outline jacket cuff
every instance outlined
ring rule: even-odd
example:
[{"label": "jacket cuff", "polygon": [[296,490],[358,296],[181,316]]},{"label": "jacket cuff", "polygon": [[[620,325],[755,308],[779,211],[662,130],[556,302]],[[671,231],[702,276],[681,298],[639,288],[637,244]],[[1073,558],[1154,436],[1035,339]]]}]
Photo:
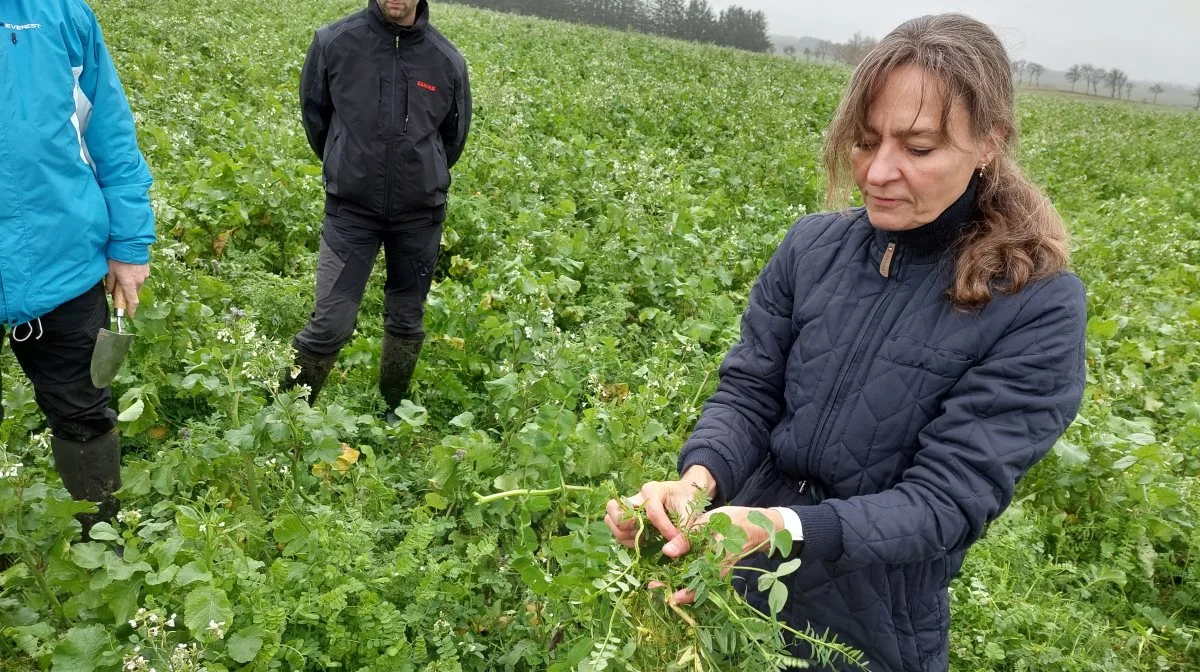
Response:
[{"label": "jacket cuff", "polygon": [[840,518],[835,508],[826,503],[816,505],[791,507],[799,516],[803,530],[804,544],[801,553],[801,558],[831,561],[839,560],[843,554],[843,533]]},{"label": "jacket cuff", "polygon": [[679,465],[679,472],[682,476],[690,467],[698,465],[707,468],[713,475],[717,483],[717,491],[712,501],[713,505],[720,505],[732,498],[734,494],[733,476],[732,471],[727,462],[720,454],[711,448],[703,447],[698,447],[687,451],[681,458]]},{"label": "jacket cuff", "polygon": [[149,253],[149,244],[110,242],[106,251],[106,255],[107,259],[129,264],[133,264],[140,265],[149,263],[150,258]]}]

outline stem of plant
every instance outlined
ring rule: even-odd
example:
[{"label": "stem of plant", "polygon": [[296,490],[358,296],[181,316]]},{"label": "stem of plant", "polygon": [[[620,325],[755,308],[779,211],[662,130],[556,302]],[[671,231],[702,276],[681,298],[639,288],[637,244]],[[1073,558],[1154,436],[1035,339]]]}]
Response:
[{"label": "stem of plant", "polygon": [[33,574],[37,584],[48,600],[55,608],[61,619],[64,626],[68,628],[72,625],[61,604],[42,572],[38,569],[31,552],[27,552],[22,554],[23,561]]},{"label": "stem of plant", "polygon": [[254,509],[257,514],[262,515],[263,510],[256,479],[256,467],[252,453],[247,452],[242,455],[245,476],[249,498]]},{"label": "stem of plant", "polygon": [[591,491],[591,487],[581,486],[564,485],[557,488],[540,490],[524,489],[511,490],[486,496],[482,495],[477,492],[472,493],[479,504],[484,504],[499,500],[513,497],[536,496],[545,496],[567,492],[587,492]]}]

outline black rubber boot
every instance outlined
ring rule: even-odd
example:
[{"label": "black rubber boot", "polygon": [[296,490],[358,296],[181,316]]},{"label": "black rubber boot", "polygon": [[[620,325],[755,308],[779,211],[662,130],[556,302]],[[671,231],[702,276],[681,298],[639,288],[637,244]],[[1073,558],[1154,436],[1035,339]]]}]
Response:
[{"label": "black rubber boot", "polygon": [[407,395],[423,344],[423,340],[410,340],[394,337],[385,333],[382,341],[379,385],[381,393],[387,405],[387,420],[391,425],[399,421],[394,412]]},{"label": "black rubber boot", "polygon": [[300,370],[299,376],[292,378],[290,370],[285,373],[281,387],[284,392],[302,385],[306,385],[311,389],[307,399],[310,405],[315,402],[319,393],[323,387],[336,361],[336,355],[324,357],[309,355],[296,347],[294,363]]},{"label": "black rubber boot", "polygon": [[103,435],[85,442],[77,442],[54,436],[50,439],[56,467],[65,486],[74,499],[91,501],[98,504],[99,512],[80,514],[76,516],[82,526],[83,540],[88,542],[91,528],[98,522],[111,521],[118,511],[119,504],[114,495],[121,485],[119,435],[115,429]]}]

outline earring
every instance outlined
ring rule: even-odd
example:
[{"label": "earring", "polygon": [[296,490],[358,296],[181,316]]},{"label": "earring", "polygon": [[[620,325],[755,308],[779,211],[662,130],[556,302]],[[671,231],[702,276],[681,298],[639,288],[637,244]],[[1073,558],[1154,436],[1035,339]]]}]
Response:
[{"label": "earring", "polygon": [[986,169],[988,164],[984,164],[979,168],[978,173],[979,177],[982,178],[984,177],[984,172]]}]

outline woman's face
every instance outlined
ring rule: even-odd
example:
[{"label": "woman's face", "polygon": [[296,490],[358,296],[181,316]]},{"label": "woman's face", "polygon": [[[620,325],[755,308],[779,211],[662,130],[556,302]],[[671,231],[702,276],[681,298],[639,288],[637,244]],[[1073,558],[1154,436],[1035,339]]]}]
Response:
[{"label": "woman's face", "polygon": [[942,98],[939,86],[917,66],[907,65],[894,70],[869,108],[867,119],[867,133],[853,148],[851,156],[854,178],[862,194],[871,223],[877,228],[889,231],[903,231],[917,228],[934,220],[964,193],[973,173],[993,158],[989,142],[973,138],[965,107],[957,101],[952,107],[947,129],[941,126]]}]

